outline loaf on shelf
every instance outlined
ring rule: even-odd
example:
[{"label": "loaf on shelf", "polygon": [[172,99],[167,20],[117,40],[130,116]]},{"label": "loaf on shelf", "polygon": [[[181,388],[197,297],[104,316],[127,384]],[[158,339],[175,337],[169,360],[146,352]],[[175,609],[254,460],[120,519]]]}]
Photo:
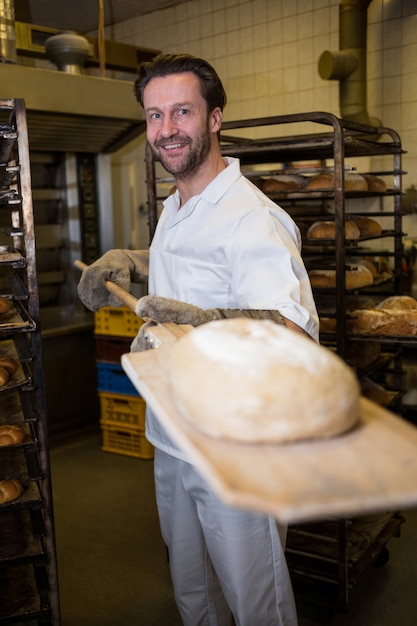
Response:
[{"label": "loaf on shelf", "polygon": [[21,483],[16,479],[9,480],[0,480],[0,505],[8,503],[13,501],[19,497],[23,492],[24,489]]},{"label": "loaf on shelf", "polygon": [[269,193],[294,191],[302,189],[305,187],[307,181],[305,177],[296,174],[292,175],[281,174],[264,180],[261,186],[262,191],[267,194]]},{"label": "loaf on shelf", "polygon": [[14,424],[2,424],[0,427],[0,447],[19,444],[23,441],[25,437],[25,433],[22,427],[18,425]]},{"label": "loaf on shelf", "polygon": [[[373,285],[373,277],[371,271],[366,267],[359,264],[345,271],[345,279],[346,289],[351,290],[368,286]],[[319,287],[336,288],[336,270],[330,269],[314,269],[309,271],[310,282],[313,287]]]},{"label": "loaf on shelf", "polygon": [[[335,177],[333,173],[329,172],[324,172],[315,175],[310,178],[307,183],[306,188],[312,190],[327,190],[335,188]],[[368,183],[362,175],[354,173],[346,173],[344,179],[344,189],[347,191],[368,191]]]},{"label": "loaf on shelf", "polygon": [[417,335],[417,300],[408,296],[392,296],[382,301],[373,308],[367,309],[360,309],[352,311],[348,327],[352,333],[378,335],[401,336],[413,336]]},{"label": "loaf on shelf", "polygon": [[[316,221],[309,228],[306,235],[308,239],[335,239],[336,226],[334,221]],[[354,220],[346,220],[344,226],[344,235],[347,240],[357,240],[360,236],[360,229]]]}]

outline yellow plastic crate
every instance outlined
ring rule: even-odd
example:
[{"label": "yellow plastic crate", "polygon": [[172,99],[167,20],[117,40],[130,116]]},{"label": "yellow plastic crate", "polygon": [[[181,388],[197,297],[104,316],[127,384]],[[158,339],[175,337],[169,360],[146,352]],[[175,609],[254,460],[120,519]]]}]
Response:
[{"label": "yellow plastic crate", "polygon": [[121,307],[104,307],[95,312],[95,334],[100,335],[111,335],[125,337],[134,337],[138,334],[139,330],[143,323],[143,320],[127,307],[123,306]]},{"label": "yellow plastic crate", "polygon": [[146,404],[144,400],[140,397],[129,395],[119,394],[104,392],[99,392],[101,413],[101,422],[107,424],[131,428],[133,427],[144,430],[145,426],[145,420]]},{"label": "yellow plastic crate", "polygon": [[101,422],[102,434],[102,450],[105,451],[143,459],[153,459],[154,455],[154,446],[146,439],[144,431],[136,428],[120,427]]}]

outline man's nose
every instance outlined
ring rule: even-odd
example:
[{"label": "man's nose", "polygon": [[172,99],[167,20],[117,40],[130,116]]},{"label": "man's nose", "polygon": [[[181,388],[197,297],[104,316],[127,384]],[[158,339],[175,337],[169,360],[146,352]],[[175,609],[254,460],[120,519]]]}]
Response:
[{"label": "man's nose", "polygon": [[168,116],[164,118],[162,125],[160,129],[160,135],[167,138],[172,136],[178,133],[178,129],[176,123],[175,125],[175,121],[170,117]]}]

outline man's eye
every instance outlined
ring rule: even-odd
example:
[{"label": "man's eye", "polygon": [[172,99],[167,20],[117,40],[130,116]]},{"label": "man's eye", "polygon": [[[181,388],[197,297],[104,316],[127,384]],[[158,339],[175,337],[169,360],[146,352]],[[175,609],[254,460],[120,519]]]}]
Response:
[{"label": "man's eye", "polygon": [[188,110],[186,109],[180,109],[179,111],[179,115],[183,116],[188,114]]},{"label": "man's eye", "polygon": [[158,119],[162,116],[158,113],[153,113],[149,115],[150,119],[154,120],[157,119]]}]

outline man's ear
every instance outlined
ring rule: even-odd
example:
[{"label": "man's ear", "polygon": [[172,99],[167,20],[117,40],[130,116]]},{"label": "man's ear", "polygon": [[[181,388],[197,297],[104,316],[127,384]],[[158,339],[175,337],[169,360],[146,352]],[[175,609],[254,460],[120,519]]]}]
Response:
[{"label": "man's ear", "polygon": [[220,131],[222,120],[222,113],[221,108],[217,107],[211,112],[210,116],[211,128],[211,132],[215,133],[219,131]]}]

